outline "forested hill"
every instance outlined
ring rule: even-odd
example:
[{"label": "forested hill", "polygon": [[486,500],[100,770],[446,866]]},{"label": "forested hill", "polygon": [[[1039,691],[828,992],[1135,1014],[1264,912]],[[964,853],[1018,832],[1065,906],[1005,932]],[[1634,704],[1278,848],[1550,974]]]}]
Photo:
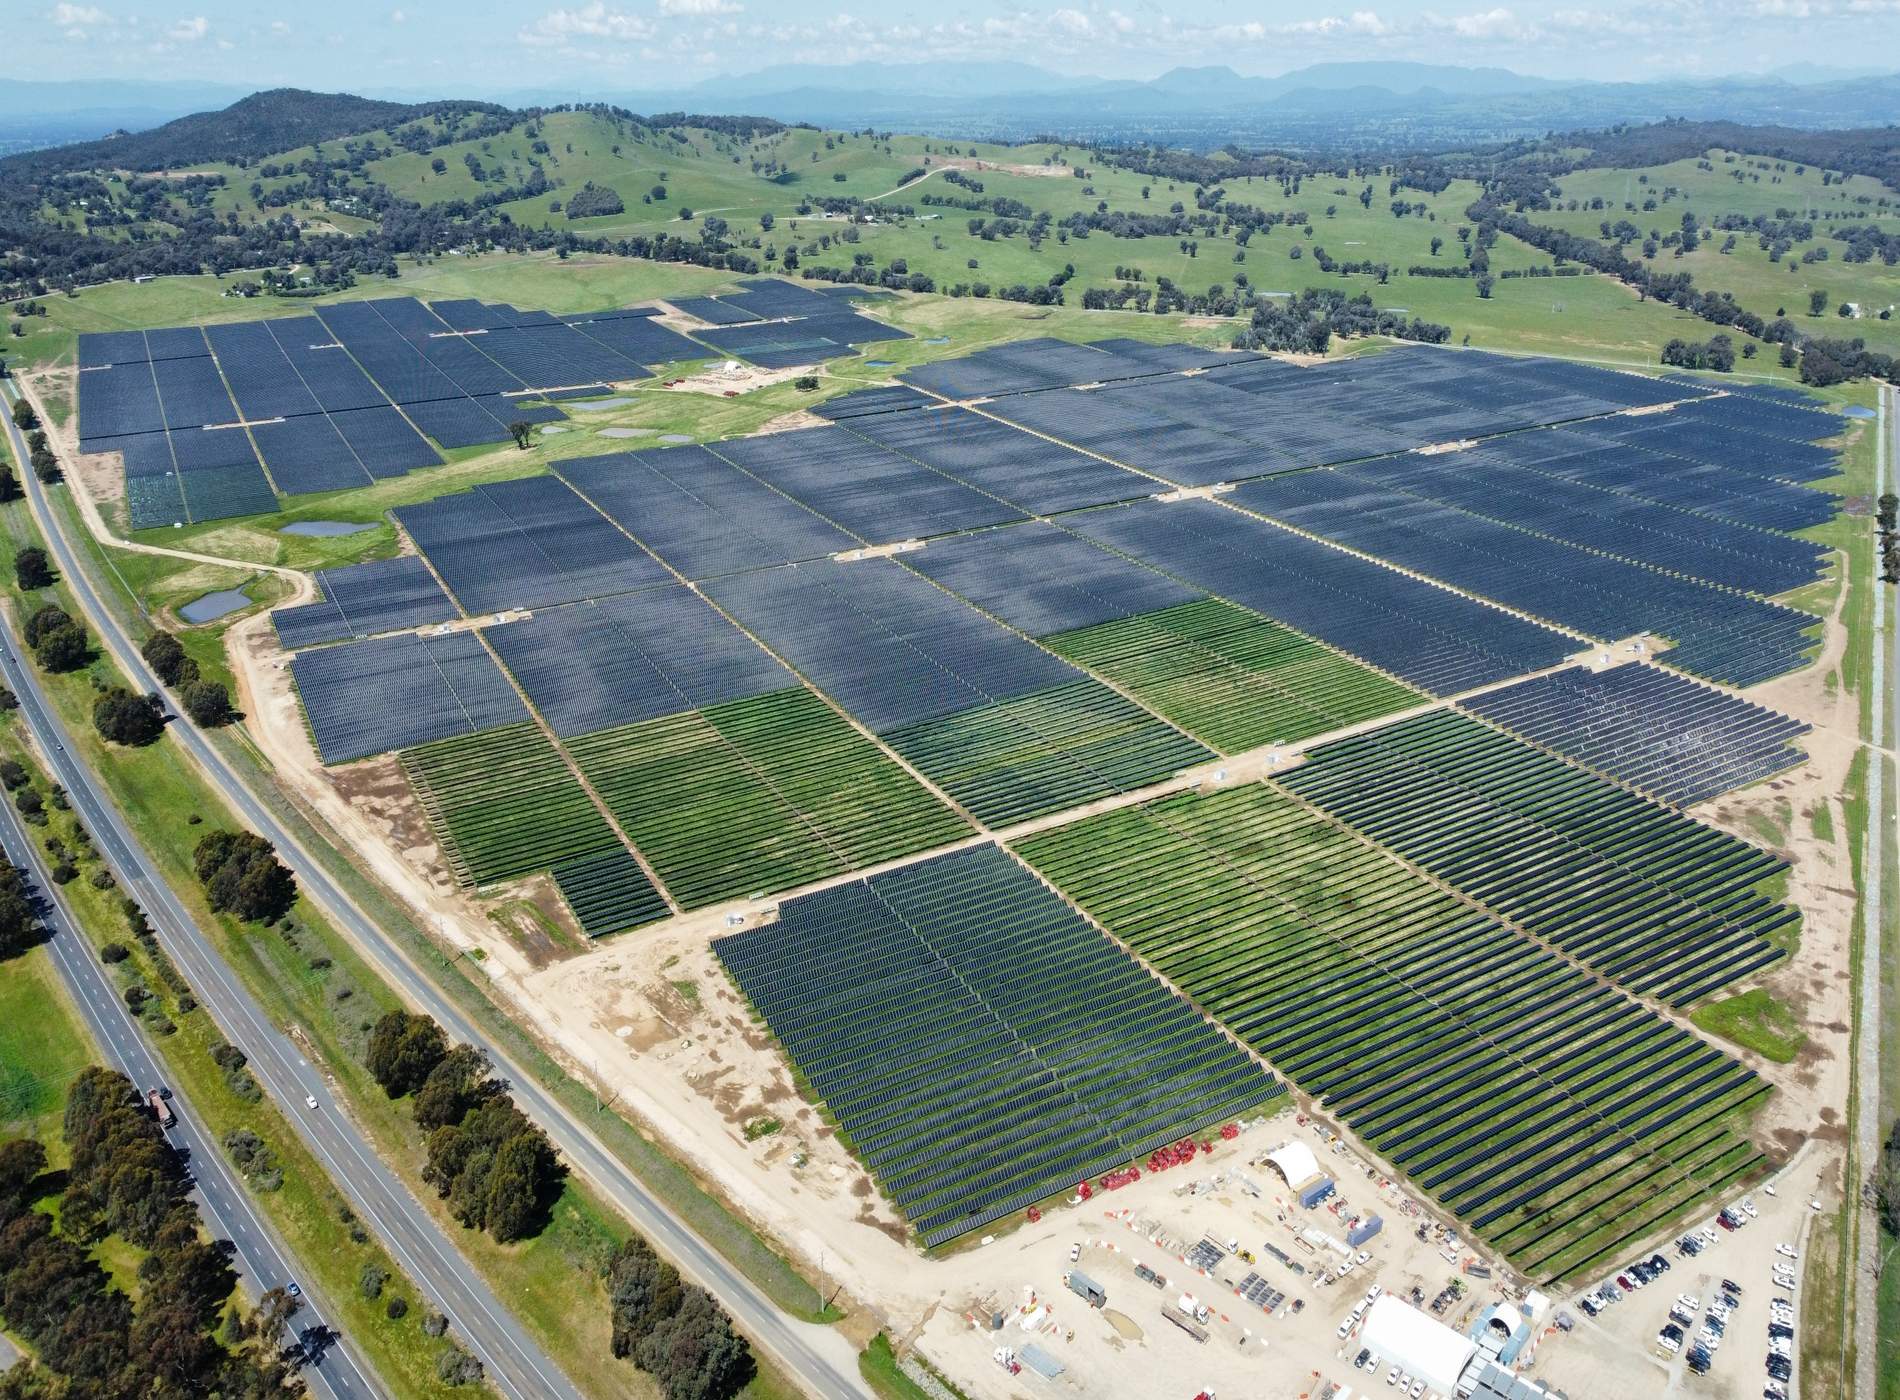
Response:
[{"label": "forested hill", "polygon": [[285,88],[256,93],[221,110],[188,115],[148,131],[16,155],[0,161],[0,179],[29,181],[80,170],[119,169],[140,172],[171,170],[212,163],[244,164],[296,148],[435,118],[506,117],[509,110],[496,104],[468,101],[407,104]]}]

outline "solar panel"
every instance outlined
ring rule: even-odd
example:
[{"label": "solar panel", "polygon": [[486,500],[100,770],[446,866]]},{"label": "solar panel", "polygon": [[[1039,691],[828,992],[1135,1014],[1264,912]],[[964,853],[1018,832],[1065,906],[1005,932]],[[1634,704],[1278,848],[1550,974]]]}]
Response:
[{"label": "solar panel", "polygon": [[527,719],[527,712],[505,677],[471,631],[433,637],[404,634],[299,652],[292,657],[292,673],[323,762],[334,764]]}]

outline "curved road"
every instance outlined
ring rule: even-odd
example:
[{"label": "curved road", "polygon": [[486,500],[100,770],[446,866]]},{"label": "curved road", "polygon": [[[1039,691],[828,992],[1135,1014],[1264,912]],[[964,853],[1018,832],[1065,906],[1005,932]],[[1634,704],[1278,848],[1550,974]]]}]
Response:
[{"label": "curved road", "polygon": [[[51,959],[109,1064],[127,1076],[142,1091],[169,1083],[165,1073],[89,943],[81,936],[59,889],[50,879],[39,850],[25,830],[10,803],[0,801],[0,847],[10,862],[25,872],[39,901]],[[273,1229],[258,1214],[215,1143],[205,1137],[184,1094],[174,1092],[171,1104],[178,1123],[167,1132],[174,1145],[184,1152],[202,1215],[212,1234],[232,1244],[241,1281],[252,1298],[297,1281],[288,1252]],[[341,1400],[372,1400],[386,1391],[373,1383],[347,1338],[325,1351],[320,1362],[303,1370],[311,1390]],[[309,1292],[287,1336],[315,1325],[334,1331]],[[0,641],[6,659],[11,660],[11,647]],[[11,1359],[0,1350],[0,1365]]]},{"label": "curved road", "polygon": [[[484,1048],[498,1072],[506,1076],[519,1107],[548,1133],[571,1167],[607,1196],[658,1250],[721,1301],[750,1341],[773,1359],[810,1394],[830,1400],[872,1400],[858,1375],[855,1350],[839,1330],[792,1319],[660,1200],[562,1104],[487,1037],[331,878],[197,727],[181,717],[167,727],[242,820],[272,843],[296,876],[303,892],[322,906],[383,978],[436,1020],[451,1038]],[[21,481],[61,576],[121,667],[140,689],[164,692],[118,619],[102,600],[34,473],[24,470]],[[0,416],[22,464],[28,460],[22,437],[6,412]]]}]

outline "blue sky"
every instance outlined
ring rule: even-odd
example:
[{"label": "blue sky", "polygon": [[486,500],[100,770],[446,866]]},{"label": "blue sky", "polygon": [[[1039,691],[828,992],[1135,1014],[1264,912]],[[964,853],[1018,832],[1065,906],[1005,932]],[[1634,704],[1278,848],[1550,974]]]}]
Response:
[{"label": "blue sky", "polygon": [[1391,59],[1501,66],[1540,75],[1628,79],[1765,70],[1791,63],[1900,65],[1900,0],[1447,0],[1371,0],[1361,9],[1318,4],[1075,0],[1053,6],[889,0],[514,0],[509,5],[337,0],[298,6],[201,0],[114,0],[46,5],[18,0],[8,5],[9,77],[197,79],[260,87],[286,83],[327,89],[416,91],[448,96],[556,85],[593,93],[659,89],[784,62],[916,61],[937,58],[1017,60],[1072,74],[1146,78],[1178,64],[1225,63],[1246,74],[1272,74],[1320,61]]}]

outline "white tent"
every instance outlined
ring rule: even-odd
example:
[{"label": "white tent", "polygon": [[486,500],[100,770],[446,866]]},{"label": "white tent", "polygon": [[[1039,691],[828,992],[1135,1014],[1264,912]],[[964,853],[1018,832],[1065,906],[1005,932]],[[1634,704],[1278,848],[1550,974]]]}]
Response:
[{"label": "white tent", "polygon": [[1458,1382],[1477,1349],[1469,1339],[1388,1293],[1375,1300],[1364,1321],[1359,1341],[1383,1362],[1425,1382],[1426,1388],[1446,1397],[1455,1394]]},{"label": "white tent", "polygon": [[1305,1145],[1298,1142],[1288,1142],[1269,1154],[1267,1160],[1283,1175],[1289,1188],[1296,1189],[1321,1174],[1314,1153]]}]

